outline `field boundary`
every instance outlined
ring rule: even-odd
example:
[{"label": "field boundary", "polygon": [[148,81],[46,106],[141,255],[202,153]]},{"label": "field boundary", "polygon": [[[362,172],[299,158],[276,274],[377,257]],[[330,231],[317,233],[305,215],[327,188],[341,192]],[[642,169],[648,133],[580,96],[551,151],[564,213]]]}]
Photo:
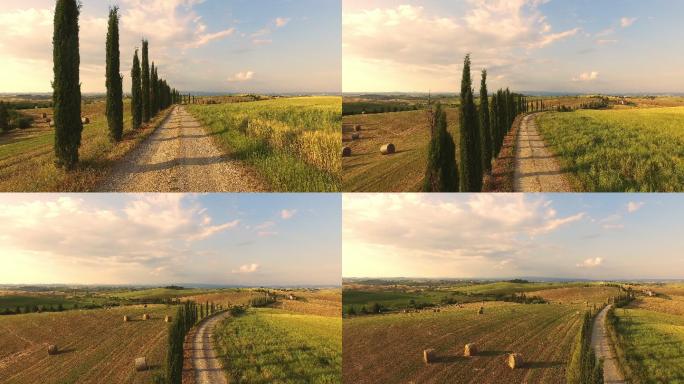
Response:
[{"label": "field boundary", "polygon": [[514,121],[511,129],[504,139],[504,142],[499,154],[492,167],[491,173],[485,176],[483,188],[483,192],[488,192],[503,193],[514,192],[515,176],[515,166],[518,132],[522,122],[526,114],[520,114]]},{"label": "field boundary", "polygon": [[[215,317],[230,312],[227,310],[226,310],[216,312],[210,316],[207,316],[198,323],[187,333],[183,345],[183,359],[182,380],[182,384],[197,384],[195,368],[193,362],[194,340],[198,330],[202,325]],[[217,359],[220,365],[221,364],[220,359]],[[225,367],[222,368],[225,374]]]}]

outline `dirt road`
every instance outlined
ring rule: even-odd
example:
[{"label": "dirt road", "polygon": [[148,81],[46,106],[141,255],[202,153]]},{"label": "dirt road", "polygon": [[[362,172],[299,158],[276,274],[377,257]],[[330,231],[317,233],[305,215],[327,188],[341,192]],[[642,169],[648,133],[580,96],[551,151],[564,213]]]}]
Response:
[{"label": "dirt road", "polygon": [[167,119],[150,137],[118,164],[114,168],[109,176],[99,185],[98,190],[102,192],[240,192],[263,191],[265,188],[252,171],[240,163],[227,157],[215,145],[212,138],[190,114],[181,106],[176,106]]},{"label": "dirt road", "polygon": [[608,310],[613,306],[609,305],[600,312],[596,317],[593,326],[591,338],[591,345],[599,359],[603,359],[604,377],[604,384],[613,384],[626,383],[625,379],[619,369],[616,358],[611,347],[605,324]]},{"label": "dirt road", "polygon": [[542,136],[538,132],[535,119],[536,115],[532,114],[524,117],[519,130],[517,141],[515,166],[514,187],[516,192],[572,192],[572,188],[568,180],[567,175],[562,172],[558,160],[547,147]]},{"label": "dirt road", "polygon": [[216,325],[225,318],[229,316],[228,312],[214,316],[207,320],[200,325],[195,334],[192,345],[192,361],[195,372],[196,384],[229,384],[213,346],[213,332]]}]

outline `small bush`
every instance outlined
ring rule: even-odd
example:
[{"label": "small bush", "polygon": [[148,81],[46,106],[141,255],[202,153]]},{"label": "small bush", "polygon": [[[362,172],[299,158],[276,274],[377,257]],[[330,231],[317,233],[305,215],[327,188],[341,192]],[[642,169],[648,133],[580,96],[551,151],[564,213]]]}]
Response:
[{"label": "small bush", "polygon": [[237,317],[245,314],[246,312],[245,308],[241,306],[233,306],[231,307],[230,307],[229,311],[232,316]]},{"label": "small bush", "polygon": [[20,117],[16,119],[16,124],[18,128],[22,129],[26,129],[31,127],[34,121],[34,119],[30,117]]}]

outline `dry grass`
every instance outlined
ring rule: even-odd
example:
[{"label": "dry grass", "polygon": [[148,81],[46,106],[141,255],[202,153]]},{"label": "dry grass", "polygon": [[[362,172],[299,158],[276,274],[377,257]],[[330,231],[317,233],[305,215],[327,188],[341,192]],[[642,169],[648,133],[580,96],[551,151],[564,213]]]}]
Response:
[{"label": "dry grass", "polygon": [[[427,163],[427,154],[430,137],[426,110],[347,116],[343,118],[343,143],[351,148],[352,155],[342,159],[342,190],[349,192],[415,192],[421,190]],[[458,138],[458,111],[454,108],[447,108],[448,128],[456,141]],[[381,155],[380,147],[389,143],[396,145],[396,153],[391,155]],[[361,125],[360,139],[351,141],[351,136],[356,125]]]},{"label": "dry grass", "polygon": [[341,290],[337,289],[331,289],[327,290],[286,292],[292,293],[300,300],[286,300],[280,301],[273,307],[282,309],[291,312],[330,317],[341,317],[342,313],[342,303]]},{"label": "dry grass", "polygon": [[[48,384],[67,383],[149,383],[153,375],[159,371],[165,357],[168,325],[163,322],[163,316],[176,311],[173,307],[154,305],[145,308],[139,306],[118,308],[106,310],[72,311],[56,313],[31,314],[0,317],[0,383],[44,383]],[[145,372],[135,373],[134,358],[145,356],[152,369]],[[59,346],[60,353],[47,359],[46,348],[49,343]],[[136,321],[147,311],[154,316],[148,321]],[[131,316],[133,321],[126,323],[120,321],[125,314]]]},{"label": "dry grass", "polygon": [[618,295],[620,291],[617,287],[602,286],[594,285],[596,286],[581,287],[567,287],[559,288],[537,291],[533,293],[535,296],[539,296],[553,303],[574,304],[584,304],[588,302],[590,306],[594,304],[598,305],[607,303],[608,299]]},{"label": "dry grass", "polygon": [[[106,119],[104,111],[106,105],[101,101],[83,105],[82,115],[90,119],[91,123],[84,126],[80,151],[81,163],[76,171],[66,172],[55,167],[53,147],[54,137],[54,129],[49,127],[45,120],[39,119],[34,127],[26,130],[16,130],[0,136],[0,191],[9,192],[71,192],[92,191],[115,162],[121,159],[143,140],[148,137],[165,118],[169,110],[163,112],[145,128],[137,131],[131,130],[130,102],[126,101],[124,111],[124,140],[116,145],[109,140]],[[36,109],[26,112],[40,119],[42,113],[48,113],[48,118],[52,116],[52,109]]]}]

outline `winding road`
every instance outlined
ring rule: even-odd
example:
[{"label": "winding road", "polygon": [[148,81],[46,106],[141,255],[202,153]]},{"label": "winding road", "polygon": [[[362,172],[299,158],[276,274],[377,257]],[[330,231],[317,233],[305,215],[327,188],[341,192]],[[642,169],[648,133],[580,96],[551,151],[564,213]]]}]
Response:
[{"label": "winding road", "polygon": [[607,305],[596,317],[592,329],[591,344],[598,358],[603,359],[604,379],[604,384],[619,384],[626,383],[625,379],[618,367],[618,364],[614,353],[610,345],[610,340],[605,326],[607,314],[612,305]]},{"label": "winding road", "polygon": [[518,133],[516,151],[514,186],[515,192],[572,192],[572,187],[568,180],[567,174],[562,171],[558,160],[547,147],[542,136],[538,132],[536,124],[536,114],[531,114],[524,117]]},{"label": "winding road", "polygon": [[250,169],[239,162],[226,156],[214,143],[212,138],[194,117],[182,106],[175,106],[168,117],[157,130],[114,167],[111,173],[97,188],[99,192],[256,192],[265,190],[263,185]]},{"label": "winding road", "polygon": [[192,364],[195,371],[195,376],[196,384],[228,384],[228,380],[222,368],[221,362],[218,358],[214,349],[213,332],[217,324],[224,319],[230,316],[229,312],[224,312],[208,319],[199,325],[192,342]]}]

